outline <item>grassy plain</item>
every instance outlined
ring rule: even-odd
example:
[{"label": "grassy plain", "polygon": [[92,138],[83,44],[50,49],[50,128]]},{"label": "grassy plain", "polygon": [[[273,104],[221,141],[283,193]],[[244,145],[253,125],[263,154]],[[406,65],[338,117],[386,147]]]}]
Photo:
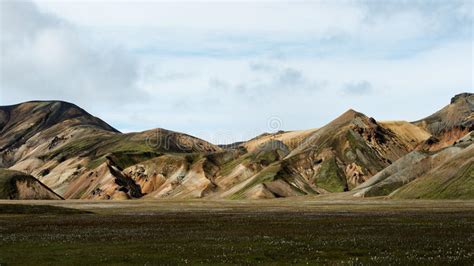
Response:
[{"label": "grassy plain", "polygon": [[471,265],[474,260],[474,201],[435,201],[421,200],[407,201],[385,200],[344,200],[298,197],[299,198],[251,201],[206,201],[196,200],[178,201],[174,200],[146,201],[140,200],[116,201],[0,201],[0,265],[11,265],[32,264],[36,265],[55,264],[61,265],[124,264],[148,265],[161,264],[220,264],[224,263],[245,264],[263,263],[268,264],[294,263],[299,264],[444,264]]}]

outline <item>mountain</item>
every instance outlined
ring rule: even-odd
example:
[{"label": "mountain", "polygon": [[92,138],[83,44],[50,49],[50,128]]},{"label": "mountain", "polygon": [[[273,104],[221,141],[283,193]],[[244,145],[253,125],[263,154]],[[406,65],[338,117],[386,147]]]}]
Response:
[{"label": "mountain", "polygon": [[0,167],[7,168],[11,171],[21,171],[55,193],[66,199],[107,199],[162,198],[255,199],[327,194],[339,192],[350,197],[383,196],[397,198],[470,198],[472,194],[472,127],[473,123],[472,94],[464,93],[454,97],[448,106],[428,117],[412,123],[404,121],[380,121],[353,110],[349,110],[324,126],[316,129],[264,133],[250,140],[230,145],[215,145],[189,135],[164,129],[158,129],[123,134],[75,105],[64,102],[29,102],[16,105],[0,107]]},{"label": "mountain", "polygon": [[420,147],[423,149],[436,150],[450,145],[463,136],[474,129],[474,93],[462,93],[452,97],[450,104],[446,106],[437,112],[423,119],[413,122],[413,124],[426,130],[433,135]]},{"label": "mountain", "polygon": [[284,159],[291,172],[303,176],[305,179],[328,192],[337,192],[349,190],[360,184],[413,149],[420,137],[407,130],[404,135],[399,135],[384,124],[353,110],[349,110],[333,121],[310,135]]},{"label": "mountain", "polygon": [[398,199],[417,199],[421,198],[426,199],[474,199],[474,144],[460,151],[454,151],[452,156],[441,161],[437,162],[437,166],[433,167],[428,171],[418,178],[390,194],[388,197]]},{"label": "mountain", "polygon": [[107,135],[119,133],[118,131],[101,120],[91,115],[82,109],[73,104],[59,101],[34,101],[8,106],[0,106],[0,167],[10,167],[19,161],[29,157],[34,157],[46,153],[50,150],[74,140],[84,135]]},{"label": "mountain", "polygon": [[474,132],[471,132],[455,143],[436,152],[414,151],[406,155],[378,173],[366,182],[357,187],[353,192],[355,196],[359,197],[382,196],[388,196],[394,198],[415,198],[474,199],[474,144]]},{"label": "mountain", "polygon": [[[171,153],[185,153],[218,151],[222,149],[204,141],[185,134],[161,129],[150,130],[142,132],[123,134],[104,122],[71,103],[56,101],[35,101],[9,106],[0,107],[0,166],[27,173],[33,175],[49,187],[64,197],[83,198],[83,193],[75,188],[84,186],[88,188],[95,184],[92,179],[82,177],[94,169],[105,169],[100,177],[109,181],[103,183],[119,190],[133,191],[128,184],[130,180],[111,174],[109,169],[116,167],[120,169],[128,166],[160,155],[164,152]],[[127,192],[128,197],[136,197],[142,194]],[[87,185],[77,183],[82,179]],[[100,186],[93,188],[100,191]]]},{"label": "mountain", "polygon": [[430,136],[427,132],[407,122],[387,122],[388,126],[353,110],[350,110],[322,128],[303,131],[285,132],[279,132],[272,134],[263,134],[239,145],[240,152],[236,159],[231,160],[222,165],[216,173],[214,192],[222,198],[263,198],[284,197],[313,194],[347,191],[360,184],[399,158],[411,151],[421,142]]},{"label": "mountain", "polygon": [[387,196],[393,198],[413,198],[474,199],[474,145],[472,145],[474,141],[474,93],[461,93],[452,98],[450,104],[426,118],[412,123],[418,127],[424,129],[432,135],[416,147],[414,151],[401,158],[365,182],[354,189],[353,193],[355,197]]},{"label": "mountain", "polygon": [[35,178],[29,175],[19,172],[0,168],[0,199],[16,199],[20,200],[35,199],[44,199],[42,200],[51,199],[63,199],[50,189]]}]

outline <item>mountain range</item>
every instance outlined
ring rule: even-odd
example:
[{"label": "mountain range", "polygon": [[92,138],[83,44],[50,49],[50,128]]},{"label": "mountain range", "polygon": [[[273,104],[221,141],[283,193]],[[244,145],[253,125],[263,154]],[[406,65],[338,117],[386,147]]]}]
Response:
[{"label": "mountain range", "polygon": [[474,199],[474,93],[462,93],[453,97],[447,106],[427,117],[414,122],[400,121],[380,121],[350,109],[323,127],[299,131],[281,131],[274,133],[265,133],[250,140],[228,145],[216,145],[189,135],[164,129],[155,129],[133,133],[122,133],[74,104],[60,101],[34,101],[0,107],[0,199],[156,199],[160,198],[255,199],[312,195],[333,195],[352,197]]}]

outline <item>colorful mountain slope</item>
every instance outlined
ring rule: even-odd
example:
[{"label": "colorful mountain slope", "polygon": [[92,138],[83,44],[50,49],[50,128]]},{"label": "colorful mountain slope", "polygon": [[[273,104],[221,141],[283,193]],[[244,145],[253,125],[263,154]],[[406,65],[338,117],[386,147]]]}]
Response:
[{"label": "colorful mountain slope", "polygon": [[424,129],[433,135],[424,144],[420,146],[420,149],[431,150],[437,150],[452,144],[457,140],[465,135],[469,132],[474,130],[474,93],[462,93],[452,97],[450,104],[433,114],[423,119],[414,122],[412,123]]},{"label": "colorful mountain slope", "polygon": [[412,123],[401,121],[379,122],[353,110],[348,111],[319,129],[270,133],[263,134],[248,141],[232,145],[218,146],[185,134],[162,129],[123,134],[73,104],[62,102],[29,102],[17,105],[0,107],[0,166],[29,174],[62,197],[75,199],[188,198],[230,199],[287,197],[349,191],[346,195],[365,196],[386,196],[404,198],[450,198],[470,198],[472,187],[472,151],[470,135],[466,135],[473,126],[473,94],[465,93],[454,97],[448,106],[426,118]]},{"label": "colorful mountain slope", "polygon": [[53,199],[57,200],[62,198],[46,186],[32,176],[19,172],[0,168],[0,199],[15,199],[19,200],[38,199],[46,200],[47,199]]}]

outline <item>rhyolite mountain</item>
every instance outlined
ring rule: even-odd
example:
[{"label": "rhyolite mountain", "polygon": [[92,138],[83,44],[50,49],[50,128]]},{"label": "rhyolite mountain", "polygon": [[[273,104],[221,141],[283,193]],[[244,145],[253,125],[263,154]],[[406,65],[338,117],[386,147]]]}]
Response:
[{"label": "rhyolite mountain", "polygon": [[137,162],[167,153],[213,152],[221,150],[219,147],[190,136],[166,130],[158,129],[135,133],[123,134],[99,119],[73,104],[59,101],[33,101],[10,106],[0,106],[0,167],[21,171],[33,175],[59,194],[66,197],[81,194],[77,198],[87,197],[84,193],[76,191],[74,187],[79,186],[78,182],[88,170],[107,170],[98,178],[87,178],[87,186],[96,191],[96,186],[110,186],[118,191],[110,194],[125,194],[124,197],[137,197],[140,193],[134,194],[133,185],[129,178],[121,179],[112,175],[106,175],[116,167],[124,167]]},{"label": "rhyolite mountain", "polygon": [[463,93],[452,98],[451,103],[431,116],[411,123],[404,121],[380,121],[353,110],[349,110],[334,120],[319,128],[297,131],[266,133],[244,142],[218,146],[188,135],[163,129],[124,134],[73,104],[56,101],[38,101],[0,107],[0,167],[10,169],[5,171],[21,171],[63,198],[70,199],[195,198],[223,199],[267,198],[325,194],[339,192],[358,197],[383,196],[398,198],[474,198],[473,185],[473,148],[472,141],[474,96],[470,93]]},{"label": "rhyolite mountain", "polygon": [[453,144],[454,142],[468,133],[474,130],[474,94],[470,93],[462,93],[452,97],[450,104],[446,106],[437,112],[421,120],[412,123],[424,129],[432,135],[426,142],[421,145],[422,149],[437,150]]},{"label": "rhyolite mountain", "polygon": [[22,160],[29,157],[37,157],[42,155],[59,145],[66,143],[83,135],[108,134],[118,133],[118,131],[99,119],[92,116],[82,109],[72,104],[64,102],[28,102],[16,105],[4,106],[0,106],[0,153],[1,151],[0,164],[1,167],[9,167]]},{"label": "rhyolite mountain", "polygon": [[381,171],[364,183],[353,190],[354,196],[360,197],[377,196],[387,196],[393,198],[419,198],[442,199],[472,199],[474,194],[474,144],[474,132],[470,132],[465,136],[457,141],[453,144],[433,152],[420,151],[415,150],[396,161],[391,165]]}]

